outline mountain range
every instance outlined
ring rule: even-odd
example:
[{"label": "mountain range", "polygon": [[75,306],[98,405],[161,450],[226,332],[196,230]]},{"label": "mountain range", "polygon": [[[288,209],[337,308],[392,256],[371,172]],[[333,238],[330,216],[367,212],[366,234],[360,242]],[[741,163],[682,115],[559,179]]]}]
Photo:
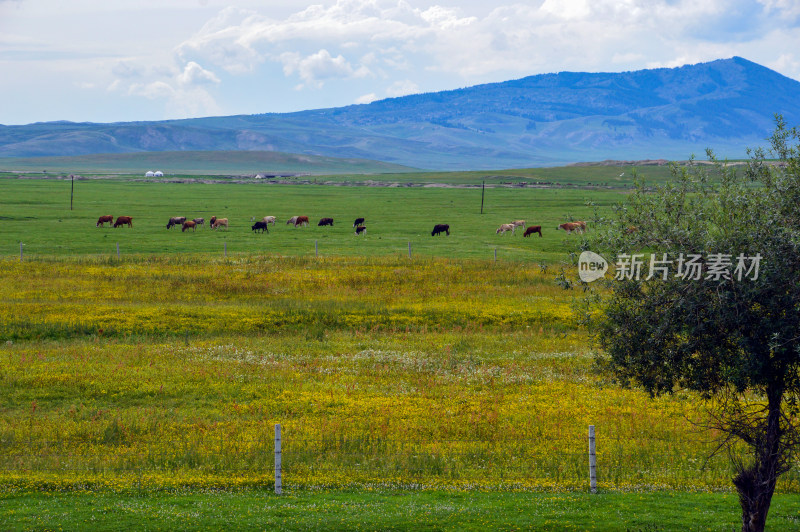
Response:
[{"label": "mountain range", "polygon": [[743,158],[746,148],[764,144],[773,127],[775,114],[782,114],[789,125],[800,125],[800,83],[746,59],[735,57],[694,65],[616,73],[587,73],[561,72],[440,92],[411,95],[344,107],[288,113],[276,113],[144,122],[106,123],[50,122],[0,127],[0,157],[28,157],[172,151],[271,151],[332,157],[367,159],[425,169],[450,170],[533,167],[610,159],[685,159],[694,154],[701,157],[709,146],[721,157]]}]

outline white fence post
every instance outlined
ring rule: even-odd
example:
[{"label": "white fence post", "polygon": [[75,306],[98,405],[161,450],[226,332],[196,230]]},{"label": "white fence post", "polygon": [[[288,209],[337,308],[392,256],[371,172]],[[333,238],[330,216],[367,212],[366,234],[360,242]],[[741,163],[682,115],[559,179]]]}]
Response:
[{"label": "white fence post", "polygon": [[224,257],[227,257],[227,244],[225,240],[224,243]]},{"label": "white fence post", "polygon": [[275,493],[279,495],[282,493],[282,476],[281,453],[281,424],[275,424],[275,460],[274,458],[275,465]]},{"label": "white fence post", "polygon": [[319,241],[315,240],[315,257],[318,257],[318,242]]},{"label": "white fence post", "polygon": [[494,248],[494,262],[496,265],[497,259],[497,248]]},{"label": "white fence post", "polygon": [[117,241],[116,246],[117,256],[119,260],[120,257],[120,253],[119,244]]},{"label": "white fence post", "polygon": [[595,425],[589,425],[589,461],[590,483],[590,490],[593,494],[597,492],[596,479],[596,459],[595,436]]}]

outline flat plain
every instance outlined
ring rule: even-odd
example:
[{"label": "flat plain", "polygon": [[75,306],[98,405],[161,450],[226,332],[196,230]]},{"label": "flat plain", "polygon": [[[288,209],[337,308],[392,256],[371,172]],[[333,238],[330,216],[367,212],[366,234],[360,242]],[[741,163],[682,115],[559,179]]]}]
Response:
[{"label": "flat plain", "polygon": [[[413,256],[492,259],[496,247],[499,259],[555,262],[566,258],[567,234],[556,229],[560,223],[577,219],[591,219],[597,210],[607,209],[624,196],[612,190],[532,188],[486,188],[481,215],[481,189],[433,187],[344,187],[328,185],[208,184],[133,182],[113,180],[78,180],[73,184],[70,180],[5,179],[0,182],[4,199],[0,219],[0,256],[18,255],[21,241],[24,253],[32,256],[115,255],[117,242],[123,254],[272,253],[290,256],[315,255],[330,256],[374,256],[407,255],[410,241]],[[495,235],[500,224],[520,219],[543,228],[543,236]],[[203,217],[207,224],[194,231],[182,232],[180,227],[165,229],[170,216]],[[95,227],[99,215],[133,216],[133,228]],[[269,215],[276,216],[279,222],[264,234],[251,231],[254,221]],[[207,221],[213,216],[230,220],[228,230],[210,231]],[[310,216],[310,227],[286,226],[286,220],[295,215]],[[367,234],[356,238],[352,226],[357,217],[366,218]],[[430,236],[434,224],[450,224],[451,236]],[[321,217],[333,217],[334,227],[317,227]]]},{"label": "flat plain", "polygon": [[[729,530],[738,518],[726,455],[713,455],[715,435],[703,430],[701,401],[687,392],[653,400],[641,391],[621,389],[594,372],[583,290],[557,285],[556,276],[575,279],[571,257],[581,237],[554,230],[560,221],[601,217],[625,196],[618,190],[579,188],[488,188],[480,215],[480,188],[127,182],[119,179],[76,180],[72,211],[69,207],[70,180],[3,179],[0,219],[0,393],[1,527],[5,529],[119,529],[134,523],[149,529],[228,527],[302,529],[498,529]],[[781,530],[799,530],[800,466],[783,476],[769,523]],[[165,227],[169,216],[208,217],[229,217],[229,230],[186,232]],[[498,223],[520,218],[545,227],[543,238],[494,234]],[[599,495],[588,495],[587,426],[597,430]],[[273,495],[274,424],[282,424],[284,497]],[[134,228],[94,227],[101,214],[134,216]],[[254,234],[249,225],[267,214],[279,216],[268,234]],[[313,226],[298,229],[284,224],[294,214],[309,214]],[[369,234],[355,237],[351,226],[355,216],[365,216]],[[452,235],[430,237],[433,223],[450,223]],[[337,220],[333,228],[314,225],[324,215]]]}]

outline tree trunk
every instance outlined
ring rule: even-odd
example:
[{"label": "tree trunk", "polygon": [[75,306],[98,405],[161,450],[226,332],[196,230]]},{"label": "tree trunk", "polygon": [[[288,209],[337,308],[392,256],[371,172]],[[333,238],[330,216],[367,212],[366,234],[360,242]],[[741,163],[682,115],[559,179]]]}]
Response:
[{"label": "tree trunk", "polygon": [[742,532],[763,532],[772,498],[783,461],[783,450],[781,445],[782,429],[780,425],[782,396],[782,391],[767,389],[768,405],[765,423],[759,427],[755,427],[752,464],[739,466],[739,470],[733,482],[737,489],[742,510]]}]

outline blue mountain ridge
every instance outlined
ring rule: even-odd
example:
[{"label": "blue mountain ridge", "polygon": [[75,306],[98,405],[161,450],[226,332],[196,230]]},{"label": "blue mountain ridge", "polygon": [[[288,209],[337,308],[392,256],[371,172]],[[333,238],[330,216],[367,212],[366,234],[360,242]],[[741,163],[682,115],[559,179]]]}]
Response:
[{"label": "blue mountain ridge", "polygon": [[261,150],[370,159],[429,169],[478,169],[541,166],[607,159],[687,158],[693,154],[701,155],[708,146],[726,158],[744,157],[746,148],[762,144],[774,126],[774,114],[781,113],[790,125],[800,125],[800,83],[741,57],[691,65],[616,73],[561,72],[451,90],[386,99],[367,104],[307,111],[159,121],[99,124],[93,123],[50,122],[16,126],[0,126],[0,157],[22,157],[153,151]]}]

